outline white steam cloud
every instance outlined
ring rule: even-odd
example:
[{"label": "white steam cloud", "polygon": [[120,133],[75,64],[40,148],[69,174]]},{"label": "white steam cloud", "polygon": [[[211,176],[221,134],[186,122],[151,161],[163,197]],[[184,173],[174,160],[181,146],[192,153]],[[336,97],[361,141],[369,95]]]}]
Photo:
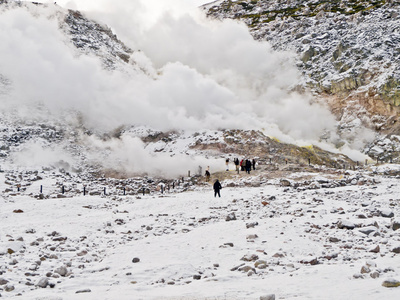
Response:
[{"label": "white steam cloud", "polygon": [[[70,116],[79,115],[84,126],[100,132],[109,131],[124,125],[146,125],[158,130],[169,130],[173,129],[193,131],[207,129],[257,129],[286,141],[315,141],[326,130],[334,130],[335,120],[326,108],[313,102],[312,97],[288,91],[298,83],[299,75],[294,65],[293,53],[286,52],[274,52],[268,43],[254,41],[245,25],[229,20],[222,22],[208,19],[194,4],[184,0],[110,0],[92,1],[79,0],[73,1],[56,1],[59,5],[85,11],[86,15],[111,27],[118,37],[136,52],[131,58],[146,69],[146,73],[140,73],[134,70],[126,72],[104,70],[96,57],[80,55],[59,27],[60,8],[51,1],[47,8],[27,4],[29,8],[9,9],[1,8],[0,29],[0,73],[11,82],[11,92],[0,95],[2,111],[13,109],[25,117],[46,119],[50,118],[71,120]],[[119,152],[126,147],[133,147],[137,153],[145,147],[135,140],[123,141],[114,145],[106,145]],[[145,160],[147,155],[140,153]],[[142,167],[136,164],[137,171]]]}]

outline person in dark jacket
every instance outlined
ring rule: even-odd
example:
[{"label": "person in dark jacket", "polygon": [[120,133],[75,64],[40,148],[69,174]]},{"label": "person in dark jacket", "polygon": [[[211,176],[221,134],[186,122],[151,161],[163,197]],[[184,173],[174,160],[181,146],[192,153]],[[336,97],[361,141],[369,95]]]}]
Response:
[{"label": "person in dark jacket", "polygon": [[252,165],[250,160],[248,159],[247,158],[246,163],[245,169],[246,167],[246,173],[250,174],[251,168]]},{"label": "person in dark jacket", "polygon": [[216,197],[217,193],[219,197],[221,197],[220,192],[220,191],[222,188],[222,187],[218,179],[217,179],[214,184],[213,186],[214,190],[214,197]]}]

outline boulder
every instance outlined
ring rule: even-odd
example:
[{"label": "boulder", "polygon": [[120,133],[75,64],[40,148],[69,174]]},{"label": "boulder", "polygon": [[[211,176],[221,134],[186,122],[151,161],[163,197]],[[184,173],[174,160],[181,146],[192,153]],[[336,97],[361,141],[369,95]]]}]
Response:
[{"label": "boulder", "polygon": [[385,209],[385,210],[380,211],[380,215],[383,217],[387,218],[391,218],[394,217],[394,213],[390,210],[389,209]]},{"label": "boulder", "polygon": [[376,231],[378,229],[374,226],[366,226],[368,227],[363,227],[359,229],[360,232],[366,235],[372,234],[371,233]]},{"label": "boulder", "polygon": [[393,221],[391,226],[394,231],[396,231],[396,230],[400,229],[400,219],[397,219]]},{"label": "boulder", "polygon": [[393,252],[399,254],[400,254],[400,246],[397,246],[393,248],[392,251]]},{"label": "boulder", "polygon": [[356,227],[355,224],[347,220],[341,220],[337,223],[337,227],[340,229],[347,229],[351,230],[355,228]]},{"label": "boulder", "polygon": [[61,276],[65,277],[67,275],[68,271],[66,267],[64,266],[62,266],[58,268],[53,272],[59,274]]},{"label": "boulder", "polygon": [[45,278],[41,278],[36,285],[37,286],[41,288],[46,288],[48,286],[49,282],[48,278],[44,277]]},{"label": "boulder", "polygon": [[382,283],[382,286],[387,287],[399,287],[400,285],[400,281],[397,280],[393,278],[390,278],[386,280]]}]

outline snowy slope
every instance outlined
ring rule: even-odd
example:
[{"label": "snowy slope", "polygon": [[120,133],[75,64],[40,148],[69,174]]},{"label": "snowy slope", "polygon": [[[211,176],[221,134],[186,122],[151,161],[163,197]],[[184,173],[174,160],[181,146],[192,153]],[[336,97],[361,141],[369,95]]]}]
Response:
[{"label": "snowy slope", "polygon": [[[4,222],[0,232],[1,247],[0,264],[1,295],[8,298],[17,295],[22,299],[255,299],[272,294],[278,299],[377,299],[397,299],[399,289],[382,287],[382,283],[389,278],[400,279],[397,250],[400,245],[399,237],[393,226],[399,215],[397,179],[364,173],[312,175],[305,173],[285,177],[292,185],[283,187],[279,180],[242,175],[230,183],[248,182],[254,186],[226,187],[229,182],[223,182],[222,198],[214,198],[210,186],[196,188],[190,192],[129,196],[77,196],[73,198],[46,199],[38,200],[19,195],[2,197],[0,217]],[[314,187],[293,188],[295,182],[302,184],[310,180],[315,182]],[[335,187],[327,187],[336,180],[344,180],[351,183]],[[6,187],[2,182],[1,191]]]}]

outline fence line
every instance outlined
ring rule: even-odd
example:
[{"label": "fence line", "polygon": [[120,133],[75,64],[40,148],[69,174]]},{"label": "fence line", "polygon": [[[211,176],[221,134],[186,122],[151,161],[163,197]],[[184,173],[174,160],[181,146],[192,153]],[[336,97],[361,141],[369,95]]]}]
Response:
[{"label": "fence line", "polygon": [[[120,195],[126,196],[128,194],[127,187],[125,186],[121,188],[116,187],[109,190],[107,186],[103,187],[100,193],[98,188],[96,189],[94,188],[96,194],[91,193],[87,188],[87,185],[84,184],[82,190],[83,196],[90,195],[101,195],[105,196],[110,195]],[[185,183],[185,179],[182,175],[182,177],[167,184],[160,182],[157,187],[153,188],[153,192],[158,190],[162,194],[169,192],[179,187],[181,183]],[[360,164],[357,160],[356,164],[350,164],[346,165],[346,162],[342,165],[334,163],[333,168],[338,169],[350,169],[356,170],[356,168],[363,168],[368,165],[368,160],[366,159],[364,164]],[[280,165],[279,161],[280,162],[286,165],[291,164],[288,158],[277,157],[279,158],[273,162],[273,158],[269,157],[259,161],[265,162],[261,165]],[[140,187],[134,187],[129,189],[137,191],[133,193],[129,193],[129,195],[141,195],[145,196],[147,194],[151,195],[152,191],[151,187],[145,186]],[[60,192],[54,191],[58,188],[53,186],[53,193],[60,193],[64,196],[67,192],[64,184],[58,187],[59,191]],[[188,179],[195,177],[205,177],[201,173],[192,177],[191,176],[191,172],[189,169],[188,174]],[[44,192],[43,185],[40,185],[39,191],[42,196]],[[21,192],[21,184],[16,184],[17,192]],[[376,161],[376,165],[384,161],[377,158]],[[311,158],[308,158],[308,165],[312,166]],[[393,159],[394,158],[390,157],[388,162],[393,163]],[[5,172],[5,170],[1,170],[1,166],[0,168],[1,172]],[[239,170],[237,170],[237,174],[239,174]],[[201,170],[201,167],[198,168]],[[78,189],[75,189],[76,192]],[[267,162],[269,159],[269,163]]]}]

